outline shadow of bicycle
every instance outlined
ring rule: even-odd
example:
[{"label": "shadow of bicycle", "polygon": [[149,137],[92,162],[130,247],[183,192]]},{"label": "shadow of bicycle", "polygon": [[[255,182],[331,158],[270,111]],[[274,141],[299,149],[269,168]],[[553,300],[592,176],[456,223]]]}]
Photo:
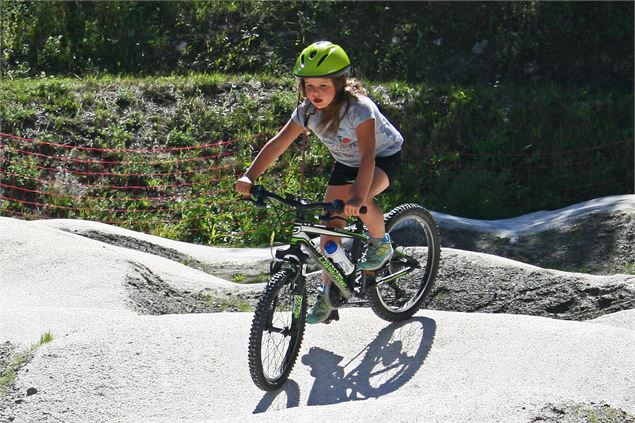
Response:
[{"label": "shadow of bicycle", "polygon": [[298,384],[289,378],[283,386],[283,387],[275,391],[267,392],[260,401],[253,412],[253,414],[257,414],[272,411],[278,411],[295,407],[299,405],[300,392]]},{"label": "shadow of bicycle", "polygon": [[[411,379],[422,365],[432,346],[436,330],[436,321],[425,317],[416,317],[403,322],[392,323],[380,331],[374,340],[346,363],[342,363],[344,357],[318,347],[312,347],[301,359],[302,363],[309,366],[311,374],[315,379],[306,405],[322,405],[375,398],[397,390]],[[259,413],[293,407],[299,405],[299,388],[296,382],[289,380],[281,390],[265,394],[253,413]]]},{"label": "shadow of bicycle", "polygon": [[[311,374],[315,379],[307,403],[309,405],[320,405],[333,404],[345,401],[353,401],[379,397],[398,389],[409,381],[422,365],[431,348],[435,336],[436,324],[434,320],[423,317],[416,317],[404,322],[392,323],[380,331],[377,337],[363,350],[346,364],[341,364],[343,357],[317,347],[312,347],[306,355],[302,357],[302,363],[311,366]],[[358,358],[363,354],[363,358]]]}]

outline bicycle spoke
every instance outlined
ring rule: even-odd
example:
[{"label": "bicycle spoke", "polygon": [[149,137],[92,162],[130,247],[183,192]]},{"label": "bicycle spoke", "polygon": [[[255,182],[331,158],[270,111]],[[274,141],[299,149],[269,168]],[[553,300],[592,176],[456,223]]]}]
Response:
[{"label": "bicycle spoke", "polygon": [[421,305],[425,296],[429,291],[437,269],[440,251],[439,247],[438,234],[434,221],[428,212],[420,206],[412,204],[400,206],[389,213],[386,223],[386,230],[390,233],[395,251],[393,258],[377,275],[377,284],[374,289],[370,291],[371,303],[376,314],[387,320],[394,321],[402,320],[414,314]]},{"label": "bicycle spoke", "polygon": [[[292,272],[283,270],[274,275],[264,291],[255,314],[251,332],[249,349],[250,371],[254,381],[261,389],[268,390],[276,389],[285,381],[296,360],[304,328],[304,323],[303,319],[296,321],[293,314],[295,294],[295,286]],[[300,311],[304,317],[306,303],[304,299]]]}]

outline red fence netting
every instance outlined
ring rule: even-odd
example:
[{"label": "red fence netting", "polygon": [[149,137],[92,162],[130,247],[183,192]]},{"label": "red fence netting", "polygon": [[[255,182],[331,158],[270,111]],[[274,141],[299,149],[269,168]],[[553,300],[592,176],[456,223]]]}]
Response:
[{"label": "red fence netting", "polygon": [[[214,221],[229,206],[238,207],[233,187],[236,176],[244,170],[244,164],[236,161],[239,140],[220,141],[198,145],[154,148],[101,148],[69,145],[61,143],[31,139],[0,133],[0,215],[29,219],[65,218],[88,219],[148,232],[157,232],[157,226],[162,227],[158,234],[196,241],[197,232],[206,231],[206,241],[221,239]],[[477,164],[491,172],[513,172],[515,183],[530,193],[557,191],[563,201],[575,201],[609,191],[611,186],[632,184],[632,174],[603,164],[613,162],[614,155],[633,154],[633,138],[620,141],[572,150],[507,153],[454,152],[443,157],[435,157],[435,152],[406,144],[404,158],[405,174],[402,179],[417,192],[432,192],[439,181],[441,170],[452,175]],[[195,211],[205,208],[204,221]],[[543,178],[549,172],[553,172],[553,178]],[[551,181],[548,187],[542,186],[545,180]],[[231,236],[242,236],[239,231]],[[243,203],[242,208],[252,207]]]}]

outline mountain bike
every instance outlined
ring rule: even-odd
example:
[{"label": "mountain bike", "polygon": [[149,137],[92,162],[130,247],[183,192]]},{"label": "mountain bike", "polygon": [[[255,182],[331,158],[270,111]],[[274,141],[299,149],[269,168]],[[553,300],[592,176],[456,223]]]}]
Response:
[{"label": "mountain bike", "polygon": [[[440,255],[440,239],[437,226],[429,211],[417,204],[401,204],[385,215],[385,227],[390,236],[394,251],[392,258],[382,267],[374,271],[360,271],[357,264],[369,239],[361,219],[355,218],[352,227],[334,228],[327,226],[328,222],[337,219],[349,220],[336,215],[343,212],[344,202],[338,199],[330,203],[313,202],[290,195],[283,197],[258,185],[253,185],[251,192],[252,201],[259,207],[267,207],[267,200],[272,199],[294,210],[295,216],[289,248],[277,250],[270,266],[270,276],[257,305],[250,330],[248,354],[250,374],[256,386],[265,391],[275,390],[283,385],[295,364],[304,335],[307,306],[307,266],[311,257],[330,275],[332,283],[325,285],[323,293],[335,308],[354,298],[367,298],[374,313],[382,319],[393,322],[409,319],[418,311],[431,289],[438,270]],[[328,235],[341,238],[350,245],[350,259],[356,269],[348,276],[320,250],[319,235]],[[339,320],[339,315],[336,309],[327,320]],[[323,211],[322,215],[309,217],[317,210]]]}]

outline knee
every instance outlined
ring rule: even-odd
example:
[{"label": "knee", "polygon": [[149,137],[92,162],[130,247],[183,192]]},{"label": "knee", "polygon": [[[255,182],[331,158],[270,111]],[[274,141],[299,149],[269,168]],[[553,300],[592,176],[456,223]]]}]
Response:
[{"label": "knee", "polygon": [[[337,221],[320,221],[323,225],[330,229],[339,229],[344,227],[345,225],[343,221],[335,220]],[[320,246],[323,248],[325,244],[329,241],[333,241],[340,244],[340,238],[335,236],[325,235],[320,235]]]},{"label": "knee", "polygon": [[340,229],[345,227],[346,223],[346,217],[342,214],[338,214],[334,213],[330,216],[334,219],[326,220],[320,220],[320,223],[330,229]]}]

